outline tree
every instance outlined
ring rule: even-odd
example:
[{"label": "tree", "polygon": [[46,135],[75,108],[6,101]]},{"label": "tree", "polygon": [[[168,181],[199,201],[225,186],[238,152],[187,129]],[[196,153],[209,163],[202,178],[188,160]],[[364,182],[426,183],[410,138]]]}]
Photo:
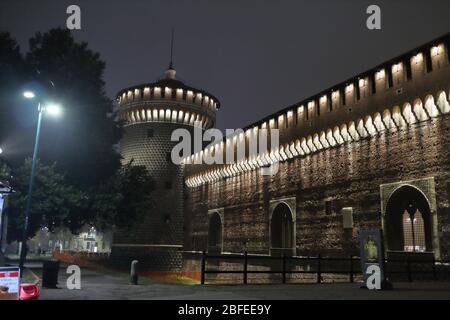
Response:
[{"label": "tree", "polygon": [[[30,123],[27,123],[27,106],[20,103],[21,101],[17,99],[22,85],[29,80],[29,71],[20,51],[20,48],[16,41],[6,32],[0,32],[0,147],[5,148],[5,143],[8,148],[15,149],[23,148],[26,143],[22,143],[21,138],[17,139],[16,136],[21,137]],[[28,146],[32,146],[31,138]],[[13,157],[8,160],[15,162]],[[23,156],[20,162],[23,163]]]},{"label": "tree", "polygon": [[56,161],[60,169],[66,173],[72,184],[89,186],[97,184],[113,175],[120,165],[120,156],[114,148],[121,136],[121,130],[119,124],[115,121],[112,101],[105,95],[103,76],[105,64],[100,58],[99,54],[89,50],[86,42],[76,43],[68,29],[57,28],[44,33],[37,33],[30,41],[30,50],[26,56],[26,60],[31,69],[39,71],[39,79],[44,82],[51,80],[55,84],[55,88],[49,95],[49,99],[61,103],[64,109],[64,116],[58,121],[47,121],[43,131],[41,158],[46,161]]},{"label": "tree", "polygon": [[[10,199],[9,213],[10,221],[10,240],[21,239],[31,163],[22,159],[31,155],[35,133],[37,110],[35,101],[29,102],[20,97],[24,88],[38,84],[39,94],[43,102],[51,101],[61,103],[64,115],[56,121],[44,118],[39,153],[40,160],[37,167],[32,203],[29,236],[33,236],[39,227],[47,226],[50,230],[60,226],[69,227],[72,232],[78,232],[83,225],[89,224],[101,229],[114,226],[124,227],[139,219],[152,205],[149,196],[155,185],[144,167],[128,165],[120,167],[120,156],[115,148],[121,136],[121,126],[116,120],[112,101],[105,95],[103,76],[105,65],[98,54],[90,50],[86,43],[76,43],[69,30],[57,28],[44,33],[37,33],[30,41],[30,50],[24,59],[17,44],[8,33],[0,33],[0,147],[6,138],[11,142],[2,156],[6,156],[11,164],[13,178],[10,182],[16,192]],[[14,143],[17,148],[10,148]],[[55,87],[49,85],[51,80]]]},{"label": "tree", "polygon": [[[56,170],[56,164],[46,165],[37,160],[36,167],[36,172],[32,197],[28,234],[29,238],[35,235],[36,231],[43,225],[47,226],[50,230],[63,225],[73,212],[78,212],[82,207],[82,202],[85,197],[84,193],[72,186],[68,185],[65,181],[65,177]],[[15,191],[14,195],[10,197],[9,205],[6,210],[9,218],[8,233],[8,241],[21,240],[23,232],[25,207],[28,194],[28,185],[31,168],[31,159],[26,159],[23,165],[12,171],[12,176],[10,183]]]},{"label": "tree", "polygon": [[91,208],[94,212],[97,228],[104,229],[113,225],[120,228],[127,228],[141,221],[147,212],[154,207],[154,200],[151,195],[155,189],[156,185],[145,166],[133,166],[131,161],[119,169],[113,177],[107,181],[93,193],[91,199],[92,203]]}]

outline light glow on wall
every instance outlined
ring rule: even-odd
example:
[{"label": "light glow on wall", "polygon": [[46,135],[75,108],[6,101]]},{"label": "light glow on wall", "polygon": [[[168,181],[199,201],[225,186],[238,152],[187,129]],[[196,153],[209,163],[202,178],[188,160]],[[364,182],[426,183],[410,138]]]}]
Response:
[{"label": "light glow on wall", "polygon": [[385,71],[386,70],[383,69],[379,70],[376,74],[376,80],[380,80],[385,78]]}]

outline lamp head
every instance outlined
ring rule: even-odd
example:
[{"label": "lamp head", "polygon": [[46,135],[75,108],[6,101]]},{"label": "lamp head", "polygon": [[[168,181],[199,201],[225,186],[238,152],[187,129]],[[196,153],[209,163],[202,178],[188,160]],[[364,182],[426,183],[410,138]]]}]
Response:
[{"label": "lamp head", "polygon": [[23,94],[24,97],[28,99],[33,99],[35,96],[34,92],[30,91],[25,91]]},{"label": "lamp head", "polygon": [[45,106],[45,112],[53,116],[59,116],[62,112],[61,106],[60,105],[51,103]]}]

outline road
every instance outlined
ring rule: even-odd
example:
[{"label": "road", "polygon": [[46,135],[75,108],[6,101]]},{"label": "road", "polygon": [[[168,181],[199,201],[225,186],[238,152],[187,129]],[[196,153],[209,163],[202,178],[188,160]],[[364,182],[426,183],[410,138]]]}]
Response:
[{"label": "road", "polygon": [[97,300],[110,299],[119,300],[152,299],[175,300],[209,300],[213,299],[236,300],[245,299],[249,300],[282,299],[409,299],[431,299],[435,300],[446,299],[450,300],[450,283],[396,283],[393,291],[371,291],[359,288],[358,284],[319,284],[255,285],[222,285],[218,286],[208,285],[204,286],[194,285],[163,284],[146,280],[144,284],[135,286],[129,284],[126,277],[105,274],[86,269],[81,270],[81,290],[70,290],[66,288],[67,275],[62,267],[59,276],[58,289],[42,289],[40,299],[61,300]]}]

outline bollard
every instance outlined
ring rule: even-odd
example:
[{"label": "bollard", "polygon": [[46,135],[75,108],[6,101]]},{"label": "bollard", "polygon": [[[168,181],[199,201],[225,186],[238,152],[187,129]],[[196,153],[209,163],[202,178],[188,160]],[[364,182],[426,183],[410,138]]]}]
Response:
[{"label": "bollard", "polygon": [[131,284],[136,285],[138,284],[138,260],[134,260],[131,262],[130,279]]}]

